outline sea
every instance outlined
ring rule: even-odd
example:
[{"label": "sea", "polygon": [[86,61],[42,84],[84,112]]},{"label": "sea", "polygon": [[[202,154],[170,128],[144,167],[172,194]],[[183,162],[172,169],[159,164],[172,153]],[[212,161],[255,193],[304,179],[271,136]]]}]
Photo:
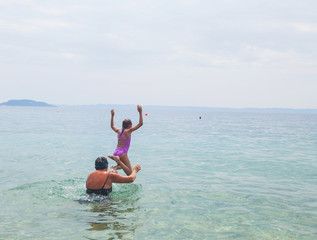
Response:
[{"label": "sea", "polygon": [[[97,157],[111,155],[116,148],[117,137],[110,127],[111,105],[102,106],[18,107],[0,107],[0,239],[182,239],[226,239],[253,240],[257,239],[310,240],[317,239],[317,114],[304,112],[260,111],[225,111],[205,108],[167,107],[143,106],[144,125],[132,134],[131,146],[128,153],[132,166],[138,163],[143,167],[132,184],[113,184],[113,192],[108,196],[89,196],[84,192],[87,175],[94,170],[94,162]],[[120,128],[123,119],[130,118],[135,125],[138,121],[138,113],[135,105],[117,105],[115,109],[115,125]],[[110,159],[111,166],[116,164]]]}]

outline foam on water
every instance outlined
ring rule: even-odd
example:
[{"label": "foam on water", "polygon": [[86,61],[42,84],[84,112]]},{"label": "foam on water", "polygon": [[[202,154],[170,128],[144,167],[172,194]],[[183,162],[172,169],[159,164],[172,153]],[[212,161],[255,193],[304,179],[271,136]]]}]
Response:
[{"label": "foam on water", "polygon": [[[85,179],[77,178],[60,181],[46,181],[29,184],[25,184],[18,187],[0,192],[1,203],[5,203],[0,214],[2,229],[0,237],[17,238],[42,238],[46,233],[49,238],[62,239],[78,238],[73,236],[84,236],[86,231],[113,229],[116,233],[118,229],[122,230],[127,228],[125,216],[137,209],[133,205],[140,197],[139,195],[142,188],[140,184],[120,185],[113,184],[113,192],[108,196],[94,196],[85,194]],[[87,228],[82,226],[87,224],[91,226]],[[81,225],[81,230],[75,231]],[[85,219],[85,224],[80,223]],[[109,236],[115,233],[109,232]],[[54,226],[55,230],[52,229],[52,223]]]}]

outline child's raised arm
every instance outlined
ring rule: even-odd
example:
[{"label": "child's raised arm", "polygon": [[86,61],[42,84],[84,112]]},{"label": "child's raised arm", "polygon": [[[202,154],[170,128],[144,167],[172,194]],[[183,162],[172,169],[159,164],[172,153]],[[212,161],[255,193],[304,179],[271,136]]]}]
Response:
[{"label": "child's raised arm", "polygon": [[142,109],[141,105],[137,105],[137,109],[139,113],[139,123],[131,128],[130,130],[133,131],[137,130],[139,128],[143,125],[143,120]]},{"label": "child's raised arm", "polygon": [[114,109],[111,109],[111,127],[115,132],[119,132],[121,130],[117,128],[114,126],[114,113],[115,115]]}]

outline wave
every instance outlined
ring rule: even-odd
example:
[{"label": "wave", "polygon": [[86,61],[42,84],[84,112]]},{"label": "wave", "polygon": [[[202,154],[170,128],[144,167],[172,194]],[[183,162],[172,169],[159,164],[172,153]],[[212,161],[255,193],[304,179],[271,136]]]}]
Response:
[{"label": "wave", "polygon": [[100,203],[109,201],[110,198],[113,201],[121,201],[123,202],[128,201],[135,200],[139,198],[138,193],[141,191],[142,187],[140,184],[112,184],[113,191],[107,196],[88,195],[85,191],[86,191],[85,183],[86,179],[82,178],[76,178],[72,179],[68,179],[59,181],[55,180],[43,181],[25,184],[8,190],[4,190],[0,192],[0,196],[4,196],[31,197],[40,200],[44,201],[51,200],[74,200],[80,203]]}]

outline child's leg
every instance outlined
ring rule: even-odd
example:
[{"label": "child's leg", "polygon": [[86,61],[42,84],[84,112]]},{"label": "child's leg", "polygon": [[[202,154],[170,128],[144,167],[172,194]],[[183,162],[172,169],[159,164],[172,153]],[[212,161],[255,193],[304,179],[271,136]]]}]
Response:
[{"label": "child's leg", "polygon": [[132,172],[132,167],[129,159],[127,154],[124,154],[120,156],[121,163],[123,163],[124,164],[126,168],[125,169],[122,167],[127,176],[129,176]]},{"label": "child's leg", "polygon": [[[119,165],[116,166],[115,165],[115,169],[118,169],[119,166],[122,168],[127,175],[128,176],[132,173],[132,169],[131,169],[127,166],[126,165],[121,159],[122,155],[121,157],[118,156],[108,155],[108,157],[115,161],[117,161],[115,162]],[[130,166],[131,168],[131,165]]]}]

